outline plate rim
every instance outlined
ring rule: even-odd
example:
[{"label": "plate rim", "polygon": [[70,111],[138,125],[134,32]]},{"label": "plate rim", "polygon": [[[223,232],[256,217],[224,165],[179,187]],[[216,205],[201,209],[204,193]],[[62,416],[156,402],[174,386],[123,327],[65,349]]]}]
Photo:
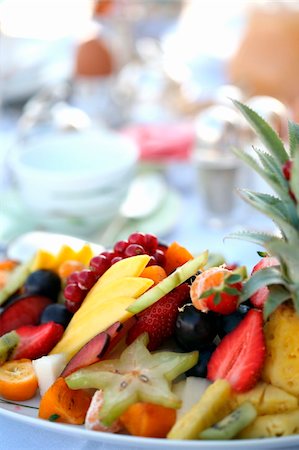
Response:
[{"label": "plate rim", "polygon": [[[0,416],[19,421],[25,424],[66,435],[94,442],[99,442],[109,445],[120,445],[126,447],[131,446],[132,449],[139,447],[143,449],[151,449],[155,446],[160,449],[172,450],[177,449],[184,450],[195,449],[200,450],[213,449],[230,450],[243,448],[250,449],[276,449],[283,450],[283,448],[298,448],[299,442],[299,435],[293,435],[277,438],[251,439],[243,440],[239,439],[222,441],[218,440],[203,441],[197,440],[174,440],[159,438],[149,438],[88,430],[81,426],[51,422],[27,415],[20,412],[16,412],[3,408],[3,404],[13,404],[15,403],[6,401],[0,397]],[[17,402],[21,407],[27,408],[31,406]]]}]

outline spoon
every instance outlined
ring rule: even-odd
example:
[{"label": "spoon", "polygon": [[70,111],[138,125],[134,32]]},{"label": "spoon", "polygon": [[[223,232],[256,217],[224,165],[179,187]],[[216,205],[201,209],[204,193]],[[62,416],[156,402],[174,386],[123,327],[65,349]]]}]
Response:
[{"label": "spoon", "polygon": [[116,217],[96,240],[100,242],[107,247],[112,246],[117,238],[129,221],[137,221],[148,217],[156,211],[162,204],[165,199],[168,190],[166,182],[163,176],[157,173],[145,173],[139,175],[133,180],[126,198],[121,207],[119,213]]}]

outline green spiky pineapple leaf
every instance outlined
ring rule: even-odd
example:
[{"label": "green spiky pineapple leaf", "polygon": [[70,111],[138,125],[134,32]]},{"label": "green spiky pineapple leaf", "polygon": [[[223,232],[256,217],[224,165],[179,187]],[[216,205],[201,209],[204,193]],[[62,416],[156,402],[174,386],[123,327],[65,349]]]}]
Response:
[{"label": "green spiky pineapple leaf", "polygon": [[239,190],[240,196],[250,204],[264,214],[271,218],[276,224],[287,239],[292,240],[298,239],[298,230],[292,225],[290,216],[289,218],[284,203],[278,198],[268,194],[256,193],[245,189],[241,189],[243,190]]},{"label": "green spiky pineapple leaf", "polygon": [[276,240],[280,241],[281,239],[280,237],[270,234],[254,231],[247,230],[244,230],[240,231],[234,232],[229,235],[229,238],[244,240],[254,243],[263,247],[265,247],[267,243]]},{"label": "green spiky pineapple leaf", "polygon": [[263,310],[264,319],[266,320],[275,309],[290,298],[290,292],[284,287],[280,285],[272,285],[270,286],[269,287],[269,294],[266,302],[265,303]]},{"label": "green spiky pineapple leaf", "polygon": [[288,122],[289,138],[289,149],[292,159],[299,150],[299,125],[291,121]]},{"label": "green spiky pineapple leaf", "polygon": [[288,193],[288,185],[287,181],[283,175],[282,168],[281,170],[281,165],[278,160],[271,155],[271,154],[259,149],[255,147],[253,147],[254,150],[260,161],[267,176],[275,174],[276,180],[285,192],[285,195],[289,194]]},{"label": "green spiky pineapple leaf", "polygon": [[279,269],[274,267],[266,267],[268,268],[261,269],[253,274],[251,276],[243,285],[242,293],[240,297],[240,302],[243,302],[247,300],[256,292],[261,288],[265,286],[274,285],[281,285],[286,286],[286,282]]},{"label": "green spiky pineapple leaf", "polygon": [[288,271],[287,275],[290,280],[295,283],[299,283],[299,256],[298,252],[299,246],[299,240],[295,241],[287,242],[283,240],[278,241],[274,241],[267,243],[267,248],[272,255],[276,256],[283,261]]},{"label": "green spiky pineapple leaf", "polygon": [[279,136],[267,122],[261,117],[257,113],[247,106],[236,100],[233,100],[234,105],[237,107],[255,131],[270,153],[276,158],[283,164],[290,158]]},{"label": "green spiky pineapple leaf", "polygon": [[[291,190],[293,193],[296,199],[299,199],[299,148],[298,146],[298,151],[294,154],[291,172],[290,185]],[[299,206],[297,202],[297,215],[299,215]]]}]

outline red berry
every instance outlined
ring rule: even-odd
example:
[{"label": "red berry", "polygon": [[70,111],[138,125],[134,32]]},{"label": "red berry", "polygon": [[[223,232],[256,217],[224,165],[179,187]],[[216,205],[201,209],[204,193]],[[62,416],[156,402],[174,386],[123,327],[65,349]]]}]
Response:
[{"label": "red berry", "polygon": [[147,233],[145,236],[145,246],[146,250],[148,250],[150,254],[153,254],[158,247],[158,239],[155,235]]},{"label": "red berry", "polygon": [[81,303],[75,302],[68,300],[66,300],[65,303],[66,308],[69,312],[75,314],[73,313],[77,312],[81,305]]},{"label": "red berry", "polygon": [[285,177],[287,181],[289,181],[291,177],[291,172],[293,163],[290,159],[283,164],[282,169],[284,176]]},{"label": "red berry", "polygon": [[64,296],[66,299],[75,303],[81,303],[85,297],[87,291],[80,288],[78,284],[74,283],[70,283],[72,284],[67,284],[64,290]]},{"label": "red berry", "polygon": [[122,260],[124,258],[120,256],[115,256],[111,261],[111,265],[115,264],[117,262]]},{"label": "red berry", "polygon": [[90,290],[94,285],[96,281],[98,278],[97,274],[95,271],[88,269],[84,269],[79,273],[78,278],[78,285],[82,290],[87,289],[85,290]]},{"label": "red berry", "polygon": [[149,340],[148,349],[152,351],[158,348],[162,344],[164,340],[172,336],[174,332],[176,320],[179,312],[178,308],[189,301],[190,301],[189,290],[187,283],[185,283],[179,286],[142,312],[137,318],[137,323],[128,331],[127,343],[129,344],[135,340],[142,333],[147,332],[149,336]]},{"label": "red berry", "polygon": [[224,337],[212,355],[208,365],[207,378],[212,381],[219,379],[226,379],[231,385],[234,390],[238,392],[244,392],[252,388],[259,379],[263,365],[266,351],[263,330],[263,319],[262,312],[257,310],[252,309],[247,313],[245,317],[235,329]]},{"label": "red berry", "polygon": [[27,358],[33,360],[48,354],[54,347],[62,337],[64,330],[63,325],[53,322],[49,322],[44,324],[32,326],[24,326],[20,327],[15,330],[19,337],[19,342],[13,354],[13,359],[18,359]]},{"label": "red berry", "polygon": [[[269,290],[267,286],[264,286],[259,289],[251,296],[250,300],[253,306],[257,308],[263,308],[264,305],[269,295]],[[253,268],[251,274],[252,275],[256,272],[262,269],[270,267],[279,265],[279,262],[277,258],[268,256],[264,256]]]},{"label": "red berry", "polygon": [[126,249],[124,254],[127,258],[128,257],[145,254],[145,250],[141,245],[137,244],[130,244]]},{"label": "red berry", "polygon": [[156,264],[160,266],[164,266],[165,262],[165,255],[163,251],[158,249],[152,255],[156,261]]},{"label": "red berry", "polygon": [[103,275],[110,266],[110,262],[105,255],[101,254],[92,258],[90,262],[90,266],[96,273],[99,276]]},{"label": "red berry", "polygon": [[145,236],[147,236],[143,233],[139,232],[135,232],[129,235],[128,242],[131,244],[136,244],[140,245],[144,247],[146,243]]},{"label": "red berry", "polygon": [[106,257],[109,262],[111,262],[112,258],[115,256],[116,256],[114,251],[104,251],[100,254]]},{"label": "red berry", "polygon": [[76,271],[72,273],[68,276],[67,280],[67,284],[78,283],[78,277],[80,272],[78,271]]},{"label": "red berry", "polygon": [[129,242],[125,240],[119,240],[114,246],[114,252],[118,254],[123,254],[128,246],[129,244]]}]

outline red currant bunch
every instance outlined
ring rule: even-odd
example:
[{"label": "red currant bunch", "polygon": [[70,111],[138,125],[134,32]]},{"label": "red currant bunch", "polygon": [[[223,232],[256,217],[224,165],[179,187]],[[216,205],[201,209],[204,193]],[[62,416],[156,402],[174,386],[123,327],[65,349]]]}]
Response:
[{"label": "red currant bunch", "polygon": [[163,266],[165,263],[165,255],[166,245],[159,243],[158,239],[155,235],[147,233],[135,232],[129,235],[128,240],[121,240],[116,243],[112,250],[104,251],[90,260],[90,267],[79,272],[74,272],[68,277],[65,289],[64,288],[65,305],[70,312],[74,313],[78,310],[87,294],[97,281],[106,271],[112,265],[121,260],[130,257],[138,255],[146,254],[150,256],[150,260],[148,265],[158,265]]}]

